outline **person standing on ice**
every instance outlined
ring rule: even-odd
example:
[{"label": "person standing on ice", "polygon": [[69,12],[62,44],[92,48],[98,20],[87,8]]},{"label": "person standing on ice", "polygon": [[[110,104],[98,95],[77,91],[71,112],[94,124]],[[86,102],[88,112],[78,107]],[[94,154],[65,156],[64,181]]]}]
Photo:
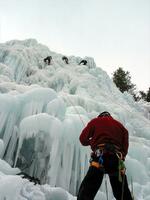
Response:
[{"label": "person standing on ice", "polygon": [[130,191],[128,187],[127,178],[125,174],[125,168],[124,161],[128,151],[128,131],[120,122],[116,120],[111,116],[108,111],[103,112],[97,117],[91,120],[83,130],[79,138],[82,145],[86,146],[90,145],[92,150],[90,162],[90,166],[88,171],[80,186],[79,191],[77,196],[77,200],[93,200],[101,185],[104,174],[108,174],[114,197],[118,200],[133,200]]},{"label": "person standing on ice", "polygon": [[63,55],[62,60],[65,61],[66,64],[69,64],[68,59],[65,55],[64,57]]},{"label": "person standing on ice", "polygon": [[81,64],[86,65],[87,63],[87,61],[85,60],[81,60],[79,64],[80,66]]},{"label": "person standing on ice", "polygon": [[52,56],[46,56],[48,57],[44,58],[44,62],[49,65],[51,64]]}]

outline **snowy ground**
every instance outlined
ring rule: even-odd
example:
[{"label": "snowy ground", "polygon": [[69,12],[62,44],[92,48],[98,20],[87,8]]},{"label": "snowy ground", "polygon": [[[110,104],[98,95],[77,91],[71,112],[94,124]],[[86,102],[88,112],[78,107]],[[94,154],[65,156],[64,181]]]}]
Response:
[{"label": "snowy ground", "polygon": [[[136,200],[150,200],[150,125],[149,116],[150,106],[142,102],[136,103],[128,93],[121,94],[110,79],[106,72],[95,65],[93,58],[85,57],[88,62],[86,66],[82,65],[78,65],[82,58],[73,56],[69,56],[69,65],[65,64],[62,58],[63,55],[52,52],[45,46],[40,44],[34,39],[21,41],[11,41],[0,45],[0,139],[0,200],[71,200],[76,199],[76,195],[80,184],[88,168],[88,163],[90,152],[90,148],[80,146],[78,138],[81,131],[89,120],[105,110],[109,111],[114,117],[122,122],[129,131],[130,139],[129,153],[126,160],[127,174],[130,187],[131,189],[131,178],[133,182],[134,195]],[[41,181],[42,185],[35,185],[27,180],[16,175],[20,170],[25,172],[31,176],[38,177]],[[99,199],[106,200],[105,189],[105,184],[103,183],[95,199]],[[51,65],[44,64],[43,59],[49,55],[53,56]],[[109,199],[113,199],[113,195],[108,180]]]}]

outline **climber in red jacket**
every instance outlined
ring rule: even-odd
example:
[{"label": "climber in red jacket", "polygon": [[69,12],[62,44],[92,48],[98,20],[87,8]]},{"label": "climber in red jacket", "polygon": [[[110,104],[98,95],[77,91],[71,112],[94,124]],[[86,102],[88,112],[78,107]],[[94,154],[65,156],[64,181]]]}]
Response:
[{"label": "climber in red jacket", "polygon": [[116,120],[111,116],[109,112],[104,111],[97,117],[91,120],[83,130],[79,138],[82,145],[86,146],[90,145],[92,150],[89,169],[84,179],[81,184],[77,198],[77,200],[93,200],[102,182],[104,174],[108,174],[112,188],[114,196],[117,200],[132,200],[132,197],[128,187],[127,178],[125,174],[125,168],[124,161],[128,151],[128,131],[120,122]]}]

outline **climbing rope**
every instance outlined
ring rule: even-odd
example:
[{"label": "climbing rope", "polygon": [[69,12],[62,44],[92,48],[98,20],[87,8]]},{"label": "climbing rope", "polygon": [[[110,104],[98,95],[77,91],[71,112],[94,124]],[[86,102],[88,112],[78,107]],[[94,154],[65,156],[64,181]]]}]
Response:
[{"label": "climbing rope", "polygon": [[122,187],[121,200],[125,199],[124,198],[124,188],[125,176],[126,168],[122,178]]},{"label": "climbing rope", "polygon": [[105,177],[105,183],[106,195],[106,199],[108,200],[108,193],[107,180],[106,174],[104,175]]},{"label": "climbing rope", "polygon": [[131,176],[131,195],[133,200],[134,200],[134,196],[133,185],[133,180]]},{"label": "climbing rope", "polygon": [[78,114],[81,121],[84,127],[86,126],[79,112],[78,111],[78,110],[73,103],[70,98],[68,94],[66,93],[67,98],[68,100],[75,110],[77,114]]}]

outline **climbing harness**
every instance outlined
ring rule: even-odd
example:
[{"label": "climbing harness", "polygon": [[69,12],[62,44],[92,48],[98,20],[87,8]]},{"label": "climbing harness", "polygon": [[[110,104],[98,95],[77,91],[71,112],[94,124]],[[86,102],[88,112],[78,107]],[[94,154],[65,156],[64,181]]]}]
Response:
[{"label": "climbing harness", "polygon": [[90,165],[100,169],[104,169],[103,163],[104,165],[103,155],[103,151],[100,149],[98,149],[94,152],[95,154],[98,159],[99,160],[95,161],[94,160],[92,157],[92,155],[90,161]]},{"label": "climbing harness", "polygon": [[[116,146],[111,144],[100,144],[96,150],[95,152],[92,152],[90,162],[90,166],[96,167],[97,168],[101,170],[106,174],[113,174],[117,172],[118,170],[118,178],[121,183],[122,181],[122,177],[125,173],[125,169],[126,169],[124,164],[123,157],[122,153],[119,151],[118,146],[116,149]],[[117,166],[115,166],[116,163]],[[114,163],[115,161],[115,164]]]}]

